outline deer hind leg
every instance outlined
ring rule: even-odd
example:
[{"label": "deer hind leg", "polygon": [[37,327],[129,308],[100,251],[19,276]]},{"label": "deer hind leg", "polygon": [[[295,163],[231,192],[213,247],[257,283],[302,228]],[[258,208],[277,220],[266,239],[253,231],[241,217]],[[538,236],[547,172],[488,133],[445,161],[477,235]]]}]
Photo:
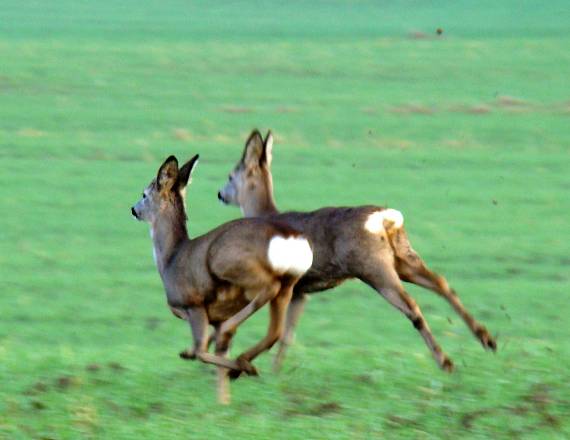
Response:
[{"label": "deer hind leg", "polygon": [[287,309],[284,332],[279,342],[278,351],[274,359],[273,368],[274,372],[278,372],[281,368],[288,347],[293,343],[296,326],[304,309],[307,299],[307,295],[305,294],[294,295]]},{"label": "deer hind leg", "polygon": [[[249,367],[255,369],[251,363],[258,355],[269,349],[279,340],[282,335],[286,317],[287,309],[291,299],[293,288],[293,284],[289,283],[284,283],[279,292],[270,302],[270,319],[267,333],[263,339],[255,345],[237,357],[237,362],[242,370],[247,372]],[[241,372],[233,370],[230,374],[230,378],[237,378]]]},{"label": "deer hind leg", "polygon": [[417,253],[410,248],[404,255],[403,258],[398,258],[397,270],[402,280],[410,282],[433,291],[445,299],[461,317],[471,331],[478,339],[485,349],[496,351],[497,346],[495,340],[490,334],[486,327],[477,321],[469,312],[462,303],[454,290],[449,285],[446,279],[442,276],[428,269],[423,261]]},{"label": "deer hind leg", "polygon": [[[246,296],[253,296],[253,300],[246,306],[230,318],[223,322],[216,334],[216,344],[224,345],[227,339],[231,337],[235,332],[238,326],[264,305],[275,297],[279,293],[280,285],[281,284],[277,281],[258,289],[256,294],[252,295],[246,291]],[[242,362],[242,366],[245,368],[245,372],[251,375],[256,375],[257,371],[249,364]],[[241,370],[241,368],[233,369],[236,370]]]},{"label": "deer hind leg", "polygon": [[382,272],[371,275],[360,277],[363,281],[370,285],[376,290],[391,304],[405,315],[412,323],[421,335],[441,369],[450,372],[453,370],[453,364],[449,357],[444,353],[439,345],[436,341],[419,307],[415,301],[404,289],[395,270],[390,267],[385,267]]},{"label": "deer hind leg", "polygon": [[207,343],[207,350],[208,352],[212,344],[215,344],[217,337],[217,333],[219,329],[219,327],[218,327],[214,329],[209,335]]}]

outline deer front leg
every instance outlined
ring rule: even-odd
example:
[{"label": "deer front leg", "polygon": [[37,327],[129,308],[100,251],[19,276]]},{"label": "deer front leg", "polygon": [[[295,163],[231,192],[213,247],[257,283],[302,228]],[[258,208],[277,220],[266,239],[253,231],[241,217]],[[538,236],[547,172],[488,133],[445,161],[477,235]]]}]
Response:
[{"label": "deer front leg", "polygon": [[[215,343],[218,329],[216,327],[210,334],[207,341],[206,347],[206,351],[210,352],[210,347]],[[180,353],[180,356],[185,359],[194,359],[196,355],[193,355],[194,351],[194,349],[187,349]]]},{"label": "deer front leg", "polygon": [[[223,367],[217,367],[217,392],[218,402],[225,405],[230,403],[229,378],[228,372],[233,371]],[[223,345],[216,343],[215,351],[216,355],[221,357],[226,358],[228,354],[233,334],[230,338],[225,340],[225,344]],[[211,334],[208,343],[211,343],[212,338],[220,328],[216,327],[215,332]]]},{"label": "deer front leg", "polygon": [[[241,369],[236,361],[227,359],[221,356],[209,354],[207,351],[208,335],[208,319],[205,308],[195,308],[187,309],[188,319],[191,329],[194,341],[194,345],[192,350],[186,350],[180,353],[180,357],[184,359],[198,359],[203,362],[213,364],[218,366],[241,371]],[[229,340],[232,340],[230,335]]]},{"label": "deer front leg", "polygon": [[279,343],[278,351],[274,359],[273,368],[274,372],[278,372],[281,368],[287,348],[292,344],[294,338],[296,326],[307,301],[307,294],[300,294],[293,297],[288,307],[286,317],[285,328]]}]

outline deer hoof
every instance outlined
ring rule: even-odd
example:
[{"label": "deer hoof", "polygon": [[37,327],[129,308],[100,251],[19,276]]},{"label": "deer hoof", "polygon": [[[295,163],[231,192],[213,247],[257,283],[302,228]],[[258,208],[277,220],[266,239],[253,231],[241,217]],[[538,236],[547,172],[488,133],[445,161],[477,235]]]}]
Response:
[{"label": "deer hoof", "polygon": [[491,350],[495,353],[497,349],[497,345],[495,339],[493,338],[485,327],[479,327],[481,328],[477,329],[476,334],[484,348],[487,350]]},{"label": "deer hoof", "polygon": [[257,369],[253,365],[250,361],[243,357],[239,357],[235,360],[240,370],[230,370],[228,373],[229,378],[232,380],[238,379],[243,372],[249,376],[258,376],[259,374]]},{"label": "deer hoof", "polygon": [[240,369],[248,375],[251,376],[258,376],[259,374],[256,368],[252,365],[250,361],[245,358],[241,357],[237,357],[236,361]]},{"label": "deer hoof", "polygon": [[230,370],[228,373],[228,376],[231,381],[238,379],[241,375],[243,371],[239,370]]},{"label": "deer hoof", "polygon": [[228,372],[228,376],[230,379],[231,380],[235,380],[241,376],[241,372],[242,373],[244,372],[240,370],[231,370],[229,371]]},{"label": "deer hoof", "polygon": [[448,357],[444,357],[443,361],[441,365],[441,368],[445,371],[449,373],[452,373],[454,369],[454,365],[452,361]]},{"label": "deer hoof", "polygon": [[195,350],[187,349],[179,353],[179,357],[185,360],[192,360],[196,359],[196,355],[194,351]]},{"label": "deer hoof", "polygon": [[230,380],[234,380],[240,377],[244,373],[251,376],[258,376],[258,372],[256,368],[252,365],[250,361],[242,357],[237,357],[236,362],[239,368],[238,370],[230,370],[228,373]]}]

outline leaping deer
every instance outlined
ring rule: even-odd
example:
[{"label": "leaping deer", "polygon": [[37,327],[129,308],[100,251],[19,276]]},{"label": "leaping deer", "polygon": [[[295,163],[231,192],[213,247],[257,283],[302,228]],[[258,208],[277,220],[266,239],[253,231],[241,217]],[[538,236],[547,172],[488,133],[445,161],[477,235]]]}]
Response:
[{"label": "leaping deer", "polygon": [[375,206],[341,207],[329,207],[310,212],[288,212],[279,214],[274,201],[271,169],[273,137],[269,131],[264,142],[260,133],[254,130],[248,138],[242,157],[230,174],[228,182],[218,193],[218,197],[223,203],[239,206],[245,217],[263,217],[286,223],[306,235],[313,248],[314,258],[312,267],[295,286],[293,296],[287,312],[286,326],[275,360],[276,370],[281,366],[287,346],[291,344],[295,327],[306,303],[306,294],[330,289],[351,278],[360,279],[378,292],[393,306],[405,315],[420,333],[440,368],[451,373],[453,364],[436,341],[417,303],[405,290],[401,281],[410,282],[433,291],[447,300],[486,349],[496,350],[496,342],[485,327],[473,318],[444,277],[430,270],[418,254],[412,247],[405,231],[403,215],[398,210]]},{"label": "leaping deer", "polygon": [[[165,289],[168,304],[175,315],[189,322],[194,340],[193,348],[183,351],[180,356],[187,359],[198,359],[218,366],[218,398],[222,404],[229,401],[227,378],[228,369],[238,373],[258,374],[251,362],[258,355],[272,346],[281,336],[293,286],[312,264],[312,252],[307,240],[292,227],[273,219],[242,219],[224,224],[202,236],[190,239],[187,231],[184,201],[186,186],[198,159],[197,155],[179,169],[177,159],[172,155],[162,164],[156,176],[144,190],[142,198],[130,211],[136,219],[150,223],[154,258]],[[268,333],[259,343],[232,360],[225,358],[231,341],[238,325],[269,301],[270,307],[270,319]],[[215,355],[207,352],[209,323],[216,329]]]}]

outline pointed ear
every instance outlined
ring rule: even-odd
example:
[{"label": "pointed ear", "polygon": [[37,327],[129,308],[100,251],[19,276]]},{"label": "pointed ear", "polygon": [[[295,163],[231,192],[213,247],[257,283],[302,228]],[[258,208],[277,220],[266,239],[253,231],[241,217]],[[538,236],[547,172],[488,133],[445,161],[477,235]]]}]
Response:
[{"label": "pointed ear", "polygon": [[169,156],[161,166],[158,171],[157,176],[157,180],[158,188],[161,190],[165,189],[170,190],[176,184],[178,176],[178,162],[175,156]]},{"label": "pointed ear", "polygon": [[191,177],[193,170],[197,164],[199,160],[199,155],[197,154],[183,165],[180,169],[178,175],[178,189],[182,189],[187,186],[188,183],[191,182]]},{"label": "pointed ear", "polygon": [[272,159],[273,137],[271,130],[270,129],[267,133],[264,143],[264,147],[262,157],[261,155],[260,163],[265,166],[269,169],[271,166]]},{"label": "pointed ear", "polygon": [[258,130],[254,130],[250,135],[246,143],[242,159],[246,166],[255,165],[259,165],[260,160],[263,153],[263,139]]}]

